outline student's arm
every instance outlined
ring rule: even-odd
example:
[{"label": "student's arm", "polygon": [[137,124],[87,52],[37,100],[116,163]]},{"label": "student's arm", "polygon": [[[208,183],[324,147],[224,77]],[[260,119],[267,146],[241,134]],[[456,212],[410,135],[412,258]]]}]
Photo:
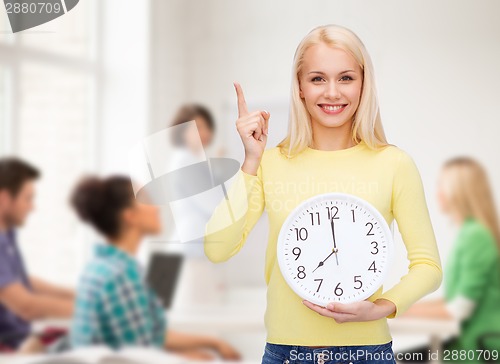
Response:
[{"label": "student's arm", "polygon": [[73,300],[75,299],[75,295],[73,290],[66,288],[57,286],[53,284],[47,282],[37,277],[31,276],[30,278],[30,282],[33,288],[36,293],[48,295]]},{"label": "student's arm", "polygon": [[201,347],[215,347],[216,345],[215,339],[210,337],[186,334],[173,330],[168,330],[166,334],[165,347],[170,350],[178,350],[191,349]]},{"label": "student's arm", "polygon": [[206,256],[214,263],[223,262],[227,260],[233,256],[243,247],[250,232],[262,215],[264,208],[264,197],[262,179],[262,166],[258,164],[256,176],[246,172],[246,165],[244,164],[237,173],[233,182],[227,192],[228,199],[224,198],[215,209],[211,217],[205,227],[204,248]]},{"label": "student's arm", "polygon": [[28,290],[20,282],[13,282],[0,288],[0,303],[7,307],[7,309],[23,319],[29,321],[46,318],[70,318],[73,312],[73,301],[68,299],[58,298],[43,295],[39,295]]},{"label": "student's arm", "polygon": [[172,330],[168,330],[166,335],[165,348],[174,351],[188,351],[194,349],[200,349],[204,348],[216,350],[224,359],[235,360],[241,359],[239,353],[227,343],[223,341],[213,337],[199,335],[187,334]]},{"label": "student's arm", "polygon": [[426,295],[436,290],[442,282],[442,271],[439,253],[427,206],[422,180],[416,165],[411,157],[405,151],[400,151],[400,156],[393,183],[392,210],[407,251],[407,256],[409,260],[409,270],[394,287],[383,293],[380,299],[388,300],[394,303],[396,307],[396,311],[386,317],[391,318],[398,317],[414,303]]}]

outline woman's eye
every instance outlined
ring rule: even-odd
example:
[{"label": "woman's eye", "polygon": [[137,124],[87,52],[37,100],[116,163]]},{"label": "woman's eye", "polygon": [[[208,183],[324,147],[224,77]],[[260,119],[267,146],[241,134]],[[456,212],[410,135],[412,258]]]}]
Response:
[{"label": "woman's eye", "polygon": [[354,80],[349,76],[344,76],[339,80],[343,81],[347,81]]},{"label": "woman's eye", "polygon": [[323,79],[319,76],[317,76],[315,77],[310,81],[316,82],[317,81],[319,81]]}]

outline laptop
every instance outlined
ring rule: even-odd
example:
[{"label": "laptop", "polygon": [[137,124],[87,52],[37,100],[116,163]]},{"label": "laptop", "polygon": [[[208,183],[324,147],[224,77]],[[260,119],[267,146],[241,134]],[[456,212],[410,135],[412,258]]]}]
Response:
[{"label": "laptop", "polygon": [[171,253],[154,253],[151,258],[147,274],[147,281],[150,286],[155,292],[162,302],[165,309],[170,309],[174,298],[177,284],[184,258],[181,254]]}]

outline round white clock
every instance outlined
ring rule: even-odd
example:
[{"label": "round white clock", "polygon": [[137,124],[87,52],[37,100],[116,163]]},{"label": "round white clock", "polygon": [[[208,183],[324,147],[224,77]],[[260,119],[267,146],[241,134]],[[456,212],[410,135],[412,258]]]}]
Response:
[{"label": "round white clock", "polygon": [[324,193],[303,201],[291,212],[283,224],[278,237],[277,248],[277,256],[280,269],[286,282],[300,297],[318,305],[325,306],[330,302],[339,302],[348,303],[364,300],[373,294],[382,284],[391,264],[393,252],[393,242],[391,230],[378,210],[368,202],[354,195],[342,193]]}]

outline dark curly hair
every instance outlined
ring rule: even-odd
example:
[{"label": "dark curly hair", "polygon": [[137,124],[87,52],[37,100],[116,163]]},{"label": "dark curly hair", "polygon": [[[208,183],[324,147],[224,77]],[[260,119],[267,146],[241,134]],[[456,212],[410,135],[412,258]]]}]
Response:
[{"label": "dark curly hair", "polygon": [[113,176],[106,178],[100,178],[96,176],[87,176],[78,183],[73,192],[70,199],[71,204],[76,211],[81,220],[89,223],[105,236],[109,238],[116,238],[120,233],[121,228],[120,215],[123,210],[133,205],[135,198],[131,181],[129,177],[123,176]]}]

